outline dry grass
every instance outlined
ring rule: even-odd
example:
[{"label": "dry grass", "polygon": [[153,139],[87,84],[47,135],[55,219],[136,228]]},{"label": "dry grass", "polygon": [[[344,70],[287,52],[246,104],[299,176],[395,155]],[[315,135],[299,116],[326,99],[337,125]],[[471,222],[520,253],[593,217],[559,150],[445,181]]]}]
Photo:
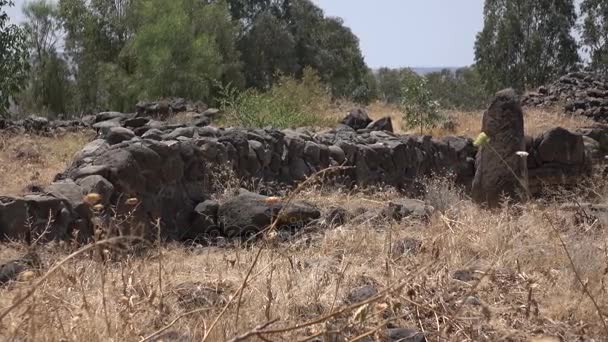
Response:
[{"label": "dry grass", "polygon": [[[0,340],[55,341],[137,341],[169,332],[172,341],[183,335],[191,340],[224,341],[249,334],[250,340],[297,341],[319,336],[333,342],[332,334],[351,340],[367,335],[381,342],[387,326],[409,327],[424,331],[429,341],[526,341],[541,335],[560,337],[563,341],[605,341],[607,336],[594,305],[584,291],[555,232],[545,216],[555,223],[571,254],[576,270],[603,313],[607,315],[608,233],[599,223],[579,222],[573,212],[560,210],[560,203],[547,200],[493,211],[482,210],[444,180],[429,180],[428,202],[441,210],[427,222],[414,220],[398,223],[372,216],[399,194],[389,190],[350,192],[321,188],[308,190],[298,196],[314,202],[326,212],[335,205],[360,213],[341,227],[321,224],[294,235],[283,233],[276,239],[257,242],[249,247],[230,242],[220,248],[171,244],[150,247],[142,254],[123,254],[111,261],[89,252],[67,261],[45,280],[41,275],[80,247],[61,242],[37,247],[46,267],[37,276],[0,289],[0,314],[33,288],[35,292],[0,322]],[[19,193],[29,182],[48,183],[92,137],[88,132],[52,138],[21,136],[0,138],[0,194]],[[535,134],[555,125],[572,129],[589,123],[536,109],[525,114],[528,133]],[[452,113],[458,127],[456,134],[475,136],[479,132],[481,113]],[[368,284],[383,292],[361,305],[351,306],[346,299],[352,290]],[[26,247],[19,243],[0,244],[0,261],[24,254]],[[374,104],[369,109],[375,119],[389,113],[399,127],[400,112],[389,106]],[[420,250],[398,255],[399,243],[407,238],[421,241]],[[605,180],[597,179],[591,192],[602,195],[595,201],[608,202]],[[468,281],[453,279],[456,271],[473,278]],[[234,296],[242,285],[242,296]],[[435,135],[448,134],[440,130]]]},{"label": "dry grass", "polygon": [[[341,226],[321,225],[295,235],[283,234],[273,240],[258,242],[249,247],[229,244],[223,247],[205,247],[174,244],[151,248],[142,256],[121,255],[120,261],[103,261],[84,255],[69,261],[43,283],[32,296],[2,321],[0,335],[7,339],[67,341],[97,340],[138,341],[170,325],[165,331],[199,341],[208,333],[213,321],[220,318],[206,341],[225,341],[255,330],[271,331],[261,336],[273,341],[295,341],[334,333],[351,340],[366,334],[381,342],[386,326],[411,327],[425,332],[429,341],[524,341],[543,334],[559,337],[566,341],[595,339],[602,342],[606,335],[591,301],[585,296],[554,231],[544,216],[555,222],[587,287],[604,311],[608,305],[606,279],[608,234],[600,226],[576,223],[571,212],[557,211],[558,203],[532,203],[523,207],[505,206],[502,210],[486,211],[478,208],[445,181],[431,180],[428,201],[446,211],[436,213],[429,222],[407,221],[399,224],[370,216],[399,194],[386,190],[364,194],[318,189],[299,194],[323,208],[340,205],[354,212],[359,207],[365,213]],[[367,304],[342,312],[350,291],[365,285],[392,290],[369,299]],[[0,291],[0,307],[6,308],[29,289],[38,278],[14,284]],[[40,247],[47,269],[67,256],[76,247],[60,244]],[[405,238],[418,239],[422,244],[419,251],[396,255],[398,242]],[[9,244],[0,247],[0,260],[24,253],[25,246]],[[452,277],[457,270],[473,277],[470,281],[457,280]],[[241,298],[235,297],[230,305],[226,305],[248,276]],[[290,329],[298,324],[317,322],[299,329]],[[605,186],[595,191],[605,194]],[[259,260],[251,267],[259,252]]]},{"label": "dry grass", "polygon": [[7,195],[19,195],[28,184],[49,184],[56,174],[65,170],[66,166],[71,162],[74,154],[93,138],[95,133],[84,131],[76,133],[69,133],[55,137],[31,136],[27,134],[23,135],[0,135],[0,194]]},{"label": "dry grass", "polygon": [[[535,136],[551,128],[558,126],[568,129],[573,129],[592,125],[593,121],[586,118],[569,115],[565,114],[557,108],[524,108],[525,131],[527,135]],[[461,135],[470,137],[474,137],[478,135],[481,129],[481,119],[483,115],[483,110],[470,112],[464,111],[454,111],[448,110],[443,113],[450,118],[456,125],[456,130],[454,131],[439,127],[425,130],[424,134],[432,135],[437,137],[451,135]],[[394,128],[396,133],[420,134],[419,129],[409,129],[403,125],[403,113],[398,106],[380,102],[373,103],[367,108],[371,118],[376,119],[387,116],[392,118]],[[328,111],[332,115],[338,120],[342,118],[349,109],[354,108],[355,105],[348,103],[342,103]]]}]

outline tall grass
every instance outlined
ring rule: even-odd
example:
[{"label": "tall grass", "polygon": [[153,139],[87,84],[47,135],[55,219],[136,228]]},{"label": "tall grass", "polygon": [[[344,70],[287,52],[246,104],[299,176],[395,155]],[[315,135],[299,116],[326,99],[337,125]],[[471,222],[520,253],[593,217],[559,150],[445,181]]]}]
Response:
[{"label": "tall grass", "polygon": [[221,90],[222,97],[221,102],[222,109],[226,114],[224,124],[251,128],[271,126],[277,128],[288,128],[318,126],[331,126],[335,123],[331,118],[322,114],[331,104],[331,97],[327,88],[322,83],[319,76],[311,69],[305,69],[301,81],[287,76],[282,76],[273,87],[264,92],[252,88],[239,93],[235,88],[226,87]]}]

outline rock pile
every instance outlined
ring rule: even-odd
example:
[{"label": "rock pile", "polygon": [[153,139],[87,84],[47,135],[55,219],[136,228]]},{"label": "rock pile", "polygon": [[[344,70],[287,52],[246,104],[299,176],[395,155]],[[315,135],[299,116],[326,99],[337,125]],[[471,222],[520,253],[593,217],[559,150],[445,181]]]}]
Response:
[{"label": "rock pile", "polygon": [[3,131],[15,134],[20,134],[29,133],[41,135],[47,135],[58,134],[77,131],[87,126],[80,120],[51,120],[38,116],[32,115],[24,119],[14,120],[4,119],[0,118],[0,131]]},{"label": "rock pile", "polygon": [[549,86],[542,86],[535,92],[531,92],[525,95],[522,101],[523,105],[528,106],[542,106],[563,105],[566,111],[572,113],[585,116],[600,122],[608,122],[608,75],[585,72],[576,72],[565,75]]},{"label": "rock pile", "polygon": [[203,113],[209,109],[205,103],[200,102],[194,102],[181,98],[170,98],[157,101],[141,101],[136,104],[136,113],[140,116],[151,116],[159,118],[166,118],[171,115],[184,112]]}]

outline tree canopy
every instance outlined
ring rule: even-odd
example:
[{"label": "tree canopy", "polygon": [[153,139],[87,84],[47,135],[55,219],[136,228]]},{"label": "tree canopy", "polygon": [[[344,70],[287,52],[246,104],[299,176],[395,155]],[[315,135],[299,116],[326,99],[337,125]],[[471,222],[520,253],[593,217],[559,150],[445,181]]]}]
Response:
[{"label": "tree canopy", "polygon": [[26,79],[26,73],[28,65],[27,59],[26,36],[23,29],[13,24],[9,24],[9,18],[6,12],[6,8],[15,4],[10,0],[0,0],[0,116],[6,115],[9,109],[11,96],[18,93],[22,89]]},{"label": "tree canopy", "polygon": [[[413,74],[408,68],[370,70],[366,64],[357,37],[340,18],[327,16],[322,9],[310,0],[28,0],[23,9],[25,21],[20,27],[11,23],[4,9],[12,5],[12,0],[0,0],[0,113],[5,113],[11,100],[19,103],[22,111],[52,115],[89,113],[102,110],[130,111],[138,100],[177,96],[214,104],[225,87],[242,92],[250,89],[265,92],[290,77],[301,80],[308,69],[313,70],[334,99],[345,98],[363,103],[377,98],[395,104],[402,103],[404,80]],[[444,107],[477,108],[485,103],[488,95],[501,88],[513,87],[521,91],[547,83],[587,62],[578,57],[581,47],[589,58],[587,66],[606,71],[608,63],[608,3],[603,0],[486,0],[484,7],[484,28],[475,38],[475,65],[455,71],[446,70],[425,75],[425,89]]]},{"label": "tree canopy", "polygon": [[591,58],[591,65],[596,68],[608,71],[608,2],[604,0],[583,0],[581,4],[582,24],[582,31],[581,33],[583,46],[585,47]]},{"label": "tree canopy", "polygon": [[484,28],[477,36],[475,47],[476,66],[489,91],[495,91],[502,88],[511,87],[522,91],[529,87],[539,86],[575,68],[579,60],[576,41],[572,33],[577,21],[576,7],[573,0],[540,0],[536,1],[520,0],[486,0],[484,8]]}]

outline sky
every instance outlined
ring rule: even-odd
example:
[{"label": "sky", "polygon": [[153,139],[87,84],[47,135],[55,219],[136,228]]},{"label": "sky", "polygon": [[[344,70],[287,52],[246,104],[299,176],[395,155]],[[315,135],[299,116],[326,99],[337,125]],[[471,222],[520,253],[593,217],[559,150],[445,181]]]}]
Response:
[{"label": "sky", "polygon": [[[483,0],[312,0],[323,9],[328,16],[341,17],[347,26],[359,37],[362,50],[367,64],[373,68],[384,67],[457,67],[471,65],[474,61],[474,43],[476,34],[483,28]],[[21,8],[24,0],[15,0],[16,7],[9,9],[9,14],[17,23],[22,19]]]}]

